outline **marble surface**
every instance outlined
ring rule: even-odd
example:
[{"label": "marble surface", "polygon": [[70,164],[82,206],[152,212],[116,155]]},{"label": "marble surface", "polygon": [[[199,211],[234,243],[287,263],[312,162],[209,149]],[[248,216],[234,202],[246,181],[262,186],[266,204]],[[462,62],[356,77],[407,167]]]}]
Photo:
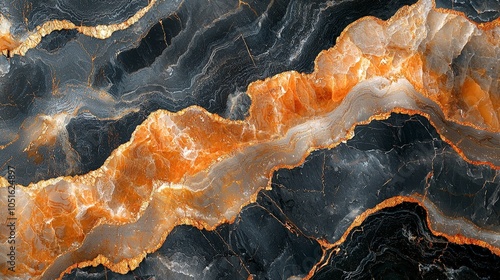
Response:
[{"label": "marble surface", "polygon": [[[426,212],[419,204],[404,202],[374,212],[354,228],[349,228],[363,209],[372,208],[390,197],[424,195],[438,197],[439,205],[448,209],[448,216],[463,215],[475,201],[483,204],[487,190],[499,186],[498,171],[465,163],[451,147],[442,141],[424,117],[395,114],[386,119],[357,127],[353,138],[335,148],[313,152],[299,168],[277,170],[272,177],[272,190],[261,191],[256,201],[243,209],[233,224],[223,224],[213,231],[200,230],[190,226],[175,227],[159,250],[147,256],[136,270],[123,275],[106,271],[102,266],[74,270],[63,279],[105,278],[112,279],[151,279],[246,279],[250,274],[257,279],[288,279],[293,276],[306,277],[314,266],[318,267],[311,279],[416,279],[453,279],[495,279],[500,257],[487,249],[472,245],[459,245],[432,234],[426,220],[443,214]],[[483,225],[498,225],[498,213],[490,206],[491,212],[476,215],[490,218]],[[453,187],[468,191],[450,195]],[[432,179],[428,178],[429,172],[436,172]]]},{"label": "marble surface", "polygon": [[[0,231],[0,279],[453,279],[497,279],[500,266],[500,181],[499,2],[491,0],[349,1],[176,1],[156,0],[118,1],[23,0],[0,2],[0,176],[0,216],[16,216],[15,236],[4,226]],[[10,166],[15,168],[15,211],[8,207]],[[16,271],[9,270],[9,243],[15,238]]]}]

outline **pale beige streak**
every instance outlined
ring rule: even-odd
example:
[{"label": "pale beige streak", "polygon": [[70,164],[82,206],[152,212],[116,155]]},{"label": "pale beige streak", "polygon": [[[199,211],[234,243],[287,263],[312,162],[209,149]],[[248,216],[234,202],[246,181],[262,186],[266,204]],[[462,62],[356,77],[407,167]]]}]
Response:
[{"label": "pale beige streak", "polygon": [[70,30],[74,29],[83,34],[94,38],[103,39],[109,38],[114,32],[128,28],[144,16],[156,2],[156,0],[150,0],[149,4],[124,22],[116,24],[91,26],[79,26],[67,20],[53,20],[46,22],[40,26],[36,26],[36,30],[32,31],[21,43],[21,44],[10,52],[10,55],[19,55],[24,56],[28,50],[36,47],[41,41],[43,37],[54,31],[65,30]]}]

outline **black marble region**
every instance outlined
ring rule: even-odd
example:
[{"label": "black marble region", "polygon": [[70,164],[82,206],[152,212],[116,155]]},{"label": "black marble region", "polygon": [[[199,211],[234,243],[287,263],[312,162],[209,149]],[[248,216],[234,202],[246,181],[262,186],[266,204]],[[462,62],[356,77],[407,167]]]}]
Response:
[{"label": "black marble region", "polygon": [[462,246],[448,242],[445,238],[437,237],[429,233],[429,230],[425,221],[426,213],[424,209],[416,204],[404,203],[395,207],[385,209],[369,216],[361,226],[354,228],[344,243],[337,248],[338,252],[327,252],[331,256],[327,265],[322,268],[311,278],[315,280],[332,279],[430,279],[438,280],[455,279],[473,280],[486,279],[499,279],[500,257],[492,254],[488,249],[475,246]]},{"label": "black marble region", "polygon": [[[159,250],[147,256],[137,269],[124,276],[106,271],[103,267],[75,269],[63,279],[149,279],[218,279],[245,279],[250,273],[257,279],[287,279],[291,276],[304,277],[321,258],[322,253],[317,240],[322,239],[332,243],[338,241],[359,214],[396,195],[407,196],[424,193],[448,217],[462,216],[484,229],[498,229],[500,206],[497,189],[500,184],[500,172],[485,166],[468,164],[445,142],[441,140],[435,130],[424,117],[392,114],[389,119],[358,126],[352,139],[332,149],[314,151],[302,165],[292,169],[281,169],[275,172],[272,179],[272,190],[260,192],[256,202],[245,207],[232,225],[222,224],[213,233],[187,226],[177,226]],[[392,209],[383,210],[373,214],[354,230],[340,247],[340,252],[329,259],[334,263],[326,266],[317,273],[318,279],[498,279],[499,258],[486,249],[470,245],[461,246],[432,235],[427,227],[425,211],[417,205],[405,203]]]},{"label": "black marble region", "polygon": [[[302,72],[312,72],[314,60],[320,51],[332,47],[337,37],[347,25],[362,17],[370,15],[385,19],[390,18],[401,6],[412,4],[416,0],[396,0],[384,1],[356,0],[339,2],[286,0],[266,1],[247,1],[245,6],[239,1],[169,1],[159,0],[138,22],[125,30],[116,32],[106,40],[92,38],[72,31],[58,31],[46,36],[36,48],[28,51],[24,57],[16,56],[0,61],[0,84],[0,119],[0,127],[5,133],[0,136],[0,145],[7,145],[0,153],[0,161],[16,167],[18,183],[23,184],[64,175],[84,174],[99,167],[117,146],[129,140],[132,132],[151,112],[160,109],[178,111],[192,105],[198,105],[229,119],[244,119],[251,102],[245,91],[250,82],[272,76],[283,71],[296,70]],[[13,6],[3,1],[3,9],[10,13],[14,32],[22,34],[26,28],[22,12],[25,5],[32,6],[30,14],[41,19],[37,23],[57,17],[59,13],[67,19],[84,20],[77,13],[90,13],[89,18],[100,24],[110,21],[109,17],[124,18],[131,13],[124,11],[116,14],[112,9],[125,5],[136,11],[147,3],[143,1],[120,1],[96,13],[90,11],[100,5],[91,5],[96,1],[87,1],[83,10],[79,1],[64,1],[64,5],[56,5],[55,1],[37,1],[29,5],[17,0]],[[53,116],[61,116],[61,127],[55,144],[40,150],[37,157],[29,156],[25,150],[34,134],[30,129],[38,125],[44,115]],[[55,7],[74,7],[74,13],[62,13]],[[112,122],[127,128],[119,133],[114,133]],[[51,9],[46,14],[42,9]]]},{"label": "black marble region", "polygon": [[496,0],[436,0],[436,7],[440,7],[444,8],[453,9],[464,13],[471,19],[477,22],[487,22],[497,18],[500,14],[500,1]]},{"label": "black marble region", "polygon": [[37,47],[41,49],[43,49],[49,52],[54,52],[65,46],[65,44],[72,40],[76,39],[78,35],[78,31],[74,30],[61,30],[59,31],[55,31],[49,34],[45,37],[44,38]]}]

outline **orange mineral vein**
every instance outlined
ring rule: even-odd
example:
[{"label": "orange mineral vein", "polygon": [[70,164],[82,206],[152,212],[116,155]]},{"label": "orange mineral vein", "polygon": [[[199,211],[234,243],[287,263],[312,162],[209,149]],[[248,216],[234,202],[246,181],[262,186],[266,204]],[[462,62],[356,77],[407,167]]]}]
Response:
[{"label": "orange mineral vein", "polygon": [[[259,190],[268,186],[271,173],[278,168],[298,166],[312,150],[334,146],[352,137],[354,125],[376,118],[385,118],[391,112],[419,113],[429,118],[442,137],[450,143],[470,162],[488,164],[497,170],[500,165],[500,132],[498,78],[499,35],[498,20],[486,26],[479,26],[456,14],[436,9],[430,0],[423,0],[412,6],[401,9],[393,18],[386,22],[373,18],[364,18],[349,26],[338,39],[335,47],[321,53],[315,61],[315,71],[310,74],[287,72],[250,85],[247,92],[252,99],[249,117],[243,121],[226,120],[195,106],[176,113],[161,110],[153,113],[134,132],[130,141],[117,148],[99,169],[80,176],[56,178],[17,188],[16,272],[7,271],[4,253],[0,257],[0,274],[3,279],[45,278],[52,279],[76,266],[103,264],[112,270],[123,273],[136,267],[146,254],[156,250],[176,224],[188,224],[211,229],[223,222],[233,220],[242,207],[254,200]],[[8,234],[3,226],[0,232],[0,251],[7,252]],[[0,215],[6,217],[7,199],[0,200]],[[7,197],[7,188],[0,188],[0,197]],[[481,240],[481,235],[469,237]],[[4,179],[0,185],[8,186]]]}]

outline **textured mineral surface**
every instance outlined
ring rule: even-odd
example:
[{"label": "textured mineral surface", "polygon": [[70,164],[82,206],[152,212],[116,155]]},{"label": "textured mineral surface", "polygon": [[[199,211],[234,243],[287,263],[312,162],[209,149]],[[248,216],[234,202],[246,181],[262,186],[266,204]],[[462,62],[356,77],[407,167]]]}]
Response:
[{"label": "textured mineral surface", "polygon": [[306,1],[292,0],[258,1],[141,0],[125,1],[15,0],[0,3],[0,218],[0,279],[487,279],[498,279],[500,268],[500,34],[498,1],[362,1]]}]

